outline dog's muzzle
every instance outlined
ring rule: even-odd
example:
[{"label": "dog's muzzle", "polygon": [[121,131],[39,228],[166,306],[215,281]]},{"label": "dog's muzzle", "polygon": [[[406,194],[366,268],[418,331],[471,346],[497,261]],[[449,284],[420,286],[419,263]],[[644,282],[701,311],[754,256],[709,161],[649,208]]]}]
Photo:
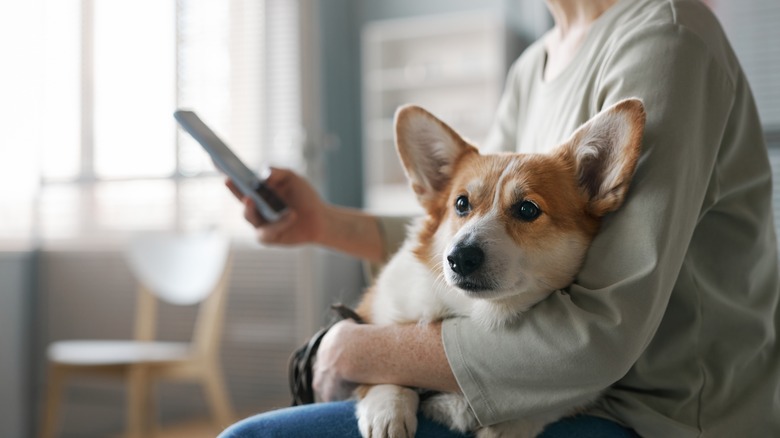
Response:
[{"label": "dog's muzzle", "polygon": [[457,245],[446,258],[452,271],[461,276],[466,277],[478,270],[483,265],[485,258],[485,254],[482,249],[475,245]]}]

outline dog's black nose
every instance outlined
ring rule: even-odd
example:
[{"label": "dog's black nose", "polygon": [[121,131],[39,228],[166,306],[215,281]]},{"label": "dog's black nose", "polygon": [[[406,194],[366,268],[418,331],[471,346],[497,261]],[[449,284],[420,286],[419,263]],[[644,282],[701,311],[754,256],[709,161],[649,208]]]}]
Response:
[{"label": "dog's black nose", "polygon": [[483,263],[485,256],[484,252],[477,246],[470,245],[468,246],[456,246],[453,250],[447,257],[451,269],[456,273],[462,276],[467,276],[477,270]]}]

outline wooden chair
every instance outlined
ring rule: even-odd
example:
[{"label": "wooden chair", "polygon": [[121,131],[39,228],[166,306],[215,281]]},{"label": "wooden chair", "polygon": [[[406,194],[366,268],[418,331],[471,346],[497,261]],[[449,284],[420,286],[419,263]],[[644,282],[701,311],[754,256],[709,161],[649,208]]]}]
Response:
[{"label": "wooden chair", "polygon": [[[228,239],[212,233],[206,234],[176,235],[159,233],[140,236],[132,241],[126,253],[129,266],[139,282],[135,327],[135,340],[117,341],[101,341],[87,340],[55,342],[48,347],[49,377],[41,437],[52,438],[57,429],[61,396],[65,380],[74,375],[102,375],[124,378],[127,382],[127,437],[150,437],[156,428],[154,424],[153,382],[162,379],[198,381],[202,383],[217,427],[222,429],[234,421],[232,410],[221,371],[219,353],[231,261]],[[161,342],[155,340],[158,299],[177,305],[192,305],[200,302],[192,342]]]}]

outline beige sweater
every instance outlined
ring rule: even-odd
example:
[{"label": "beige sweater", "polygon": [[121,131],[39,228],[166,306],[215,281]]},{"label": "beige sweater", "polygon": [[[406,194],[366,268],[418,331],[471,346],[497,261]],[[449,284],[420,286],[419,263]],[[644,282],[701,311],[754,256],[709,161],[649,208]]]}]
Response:
[{"label": "beige sweater", "polygon": [[[780,369],[778,256],[772,218],[770,169],[753,98],[743,73],[717,21],[699,1],[621,0],[597,20],[574,61],[561,75],[548,82],[541,80],[546,54],[540,41],[530,47],[512,68],[491,137],[483,149],[543,153],[565,140],[575,128],[604,108],[626,97],[643,98],[648,115],[641,160],[625,206],[605,221],[574,284],[536,306],[515,327],[489,332],[464,317],[444,321],[443,340],[451,368],[481,424],[491,424],[547,408],[577,404],[585,394],[606,390],[591,412],[624,423],[646,437],[729,437],[780,436]],[[391,248],[403,234],[402,221],[385,217],[383,223]]]}]

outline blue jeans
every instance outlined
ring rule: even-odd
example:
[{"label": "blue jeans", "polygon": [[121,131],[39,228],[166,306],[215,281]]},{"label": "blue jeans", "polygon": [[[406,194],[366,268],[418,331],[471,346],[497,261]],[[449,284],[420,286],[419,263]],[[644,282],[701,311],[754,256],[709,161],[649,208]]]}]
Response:
[{"label": "blue jeans", "polygon": [[[321,403],[277,410],[250,417],[233,425],[220,434],[218,438],[268,438],[273,437],[296,438],[360,438],[355,411],[355,401]],[[539,438],[634,438],[638,436],[634,432],[606,419],[583,415],[563,419],[547,427]],[[434,438],[469,438],[470,436],[455,432],[442,425],[424,417],[418,412],[418,422],[417,437]]]}]

